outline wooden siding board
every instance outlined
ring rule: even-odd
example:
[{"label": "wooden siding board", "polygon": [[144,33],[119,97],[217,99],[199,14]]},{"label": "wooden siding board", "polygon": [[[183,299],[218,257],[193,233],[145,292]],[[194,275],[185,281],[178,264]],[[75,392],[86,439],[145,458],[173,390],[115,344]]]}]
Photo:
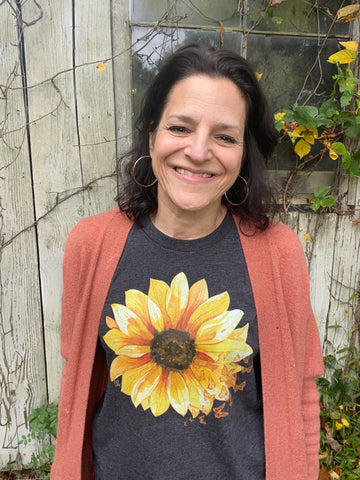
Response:
[{"label": "wooden siding board", "polygon": [[299,214],[298,234],[304,250],[308,266],[310,281],[310,292],[311,302],[318,325],[323,345],[326,337],[329,309],[329,305],[331,298],[331,294],[330,287],[332,283],[333,269],[333,247],[336,235],[337,217],[331,214],[327,215],[316,215],[311,213]]},{"label": "wooden siding board", "polygon": [[131,33],[129,23],[129,1],[112,2],[112,43],[114,84],[116,127],[116,135],[117,159],[130,149],[132,141],[132,111],[131,78]]},{"label": "wooden siding board", "polygon": [[[76,95],[78,122],[78,139],[80,143],[79,149],[81,158],[83,179],[85,184],[94,180],[98,179],[89,193],[88,208],[94,213],[115,206],[114,199],[116,192],[116,176],[108,177],[115,172],[116,160],[115,108],[114,101],[111,32],[111,0],[92,0],[91,9],[87,3],[81,2],[75,2],[75,66],[85,65],[75,69]],[[106,67],[102,70],[96,67],[101,61]]]},{"label": "wooden siding board", "polygon": [[[360,278],[360,229],[356,227],[348,216],[338,217],[336,233],[333,249],[334,254],[330,297],[327,337],[328,343],[326,353],[332,353],[347,346],[349,341],[349,333],[354,325],[354,313],[349,303],[349,299],[355,292],[358,287]],[[329,328],[330,325],[340,325],[342,328]]]},{"label": "wooden siding board", "polygon": [[[0,84],[10,86],[10,90],[0,92],[4,96],[0,103],[0,243],[0,386],[1,393],[0,412],[0,467],[4,467],[8,461],[15,461],[18,467],[27,462],[37,450],[37,442],[27,445],[19,444],[21,437],[27,433],[27,416],[34,407],[44,402],[47,397],[39,279],[35,228],[26,228],[33,224],[34,216],[32,201],[31,170],[26,131],[26,121],[20,69],[19,41],[16,20],[16,2],[3,2],[0,6],[0,35],[1,55]],[[11,83],[11,72],[17,73]]]}]

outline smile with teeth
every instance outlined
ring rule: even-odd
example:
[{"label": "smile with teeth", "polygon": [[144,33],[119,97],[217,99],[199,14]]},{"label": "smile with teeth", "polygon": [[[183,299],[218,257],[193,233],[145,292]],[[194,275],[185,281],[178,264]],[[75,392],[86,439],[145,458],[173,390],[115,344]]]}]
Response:
[{"label": "smile with teeth", "polygon": [[213,175],[209,173],[197,173],[191,172],[185,169],[177,167],[175,167],[175,171],[180,174],[196,177],[211,178]]}]

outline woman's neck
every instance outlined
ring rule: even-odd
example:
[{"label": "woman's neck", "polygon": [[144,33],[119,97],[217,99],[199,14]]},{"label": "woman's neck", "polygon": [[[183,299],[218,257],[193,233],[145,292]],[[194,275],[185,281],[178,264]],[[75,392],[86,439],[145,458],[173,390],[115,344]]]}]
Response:
[{"label": "woman's neck", "polygon": [[175,212],[164,209],[159,206],[158,210],[151,219],[155,227],[163,233],[170,237],[182,240],[191,240],[204,237],[210,234],[217,229],[225,217],[227,210],[225,206],[221,204],[217,210],[212,210],[209,212],[197,211]]}]

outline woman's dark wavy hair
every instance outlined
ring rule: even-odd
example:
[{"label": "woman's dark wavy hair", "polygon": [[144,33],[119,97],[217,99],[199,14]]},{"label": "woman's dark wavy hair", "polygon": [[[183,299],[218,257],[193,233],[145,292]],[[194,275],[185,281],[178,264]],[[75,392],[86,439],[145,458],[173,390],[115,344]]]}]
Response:
[{"label": "woman's dark wavy hair", "polygon": [[[273,119],[255,73],[249,63],[242,57],[230,51],[220,49],[206,48],[196,45],[190,45],[179,49],[167,59],[153,80],[145,96],[141,112],[137,121],[138,135],[133,150],[125,157],[129,158],[124,169],[123,186],[117,198],[120,209],[136,222],[141,225],[141,216],[154,214],[157,209],[157,184],[148,188],[139,187],[134,181],[131,174],[134,163],[140,156],[149,155],[149,133],[157,129],[171,90],[177,82],[194,75],[206,75],[213,78],[223,78],[231,80],[240,90],[245,99],[247,116],[245,124],[243,161],[240,174],[248,183],[249,193],[245,203],[239,206],[230,206],[224,196],[222,202],[239,215],[242,221],[249,221],[261,230],[265,230],[269,225],[268,211],[273,202],[268,180],[266,164],[277,144],[277,134],[273,124]],[[150,159],[143,159],[136,167],[136,179],[144,185],[150,184],[155,180]],[[238,179],[227,193],[229,199],[234,203],[241,202],[246,193],[244,182]]]}]

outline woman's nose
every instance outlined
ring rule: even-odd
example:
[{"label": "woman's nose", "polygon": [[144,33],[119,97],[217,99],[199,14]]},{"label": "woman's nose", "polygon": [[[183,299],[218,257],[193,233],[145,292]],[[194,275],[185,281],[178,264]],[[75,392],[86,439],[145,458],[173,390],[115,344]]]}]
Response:
[{"label": "woman's nose", "polygon": [[185,149],[184,153],[194,162],[203,162],[209,159],[211,154],[210,149],[210,144],[209,139],[207,134],[201,133],[194,133],[189,139],[189,143]]}]

